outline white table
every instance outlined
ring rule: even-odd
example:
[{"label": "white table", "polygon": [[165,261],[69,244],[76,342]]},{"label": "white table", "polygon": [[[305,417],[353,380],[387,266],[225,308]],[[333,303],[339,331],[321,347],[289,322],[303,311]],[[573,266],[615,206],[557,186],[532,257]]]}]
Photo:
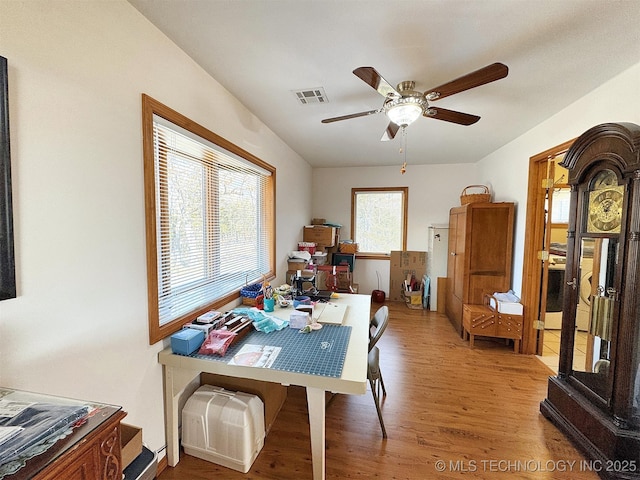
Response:
[{"label": "white table", "polygon": [[179,438],[178,424],[180,412],[180,400],[188,387],[193,388],[193,382],[203,372],[277,383],[284,385],[298,385],[306,388],[309,417],[313,471],[313,480],[325,480],[325,391],[346,394],[362,394],[366,393],[367,369],[368,332],[370,316],[370,295],[340,294],[340,298],[331,302],[348,305],[343,324],[352,327],[341,377],[337,378],[267,369],[233,365],[229,365],[225,362],[200,359],[173,354],[170,346],[159,353],[159,362],[163,364],[164,384],[165,422],[168,465],[175,466],[179,460]]}]

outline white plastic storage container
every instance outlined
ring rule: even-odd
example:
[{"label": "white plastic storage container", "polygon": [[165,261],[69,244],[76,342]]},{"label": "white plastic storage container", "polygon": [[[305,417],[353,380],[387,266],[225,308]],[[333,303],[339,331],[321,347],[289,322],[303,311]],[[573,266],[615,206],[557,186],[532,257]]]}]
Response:
[{"label": "white plastic storage container", "polygon": [[241,472],[247,473],[263,446],[265,436],[264,413],[264,404],[258,396],[239,392],[232,392],[219,387],[203,385],[187,400],[182,413],[182,443],[185,453]]}]

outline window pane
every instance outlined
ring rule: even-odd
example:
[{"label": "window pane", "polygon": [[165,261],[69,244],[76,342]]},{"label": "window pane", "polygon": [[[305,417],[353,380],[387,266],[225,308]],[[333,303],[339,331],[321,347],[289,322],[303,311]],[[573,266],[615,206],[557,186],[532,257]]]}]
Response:
[{"label": "window pane", "polygon": [[260,248],[259,234],[259,187],[257,179],[237,172],[227,171],[222,171],[220,175],[220,231],[221,243],[219,263],[220,267],[220,274],[224,275],[238,271],[254,271],[260,270],[258,252]]},{"label": "window pane", "polygon": [[203,168],[199,163],[172,156],[168,163],[168,205],[170,253],[170,288],[175,289],[197,280],[201,280],[205,277],[204,236],[204,215]]},{"label": "window pane", "polygon": [[358,244],[359,252],[363,252],[389,254],[393,250],[402,250],[404,243],[404,226],[405,196],[403,191],[357,191],[355,195],[355,204],[354,239]]},{"label": "window pane", "polygon": [[570,195],[570,189],[566,188],[555,190],[554,188],[553,195],[551,222],[554,223],[568,223],[569,219]]}]

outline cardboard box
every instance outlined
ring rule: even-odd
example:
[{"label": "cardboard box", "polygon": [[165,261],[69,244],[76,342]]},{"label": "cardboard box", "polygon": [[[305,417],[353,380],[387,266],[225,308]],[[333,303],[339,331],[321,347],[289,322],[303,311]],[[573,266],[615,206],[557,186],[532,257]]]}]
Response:
[{"label": "cardboard box", "polygon": [[423,309],[423,290],[418,290],[420,291],[404,292],[404,298],[406,306],[411,309]]},{"label": "cardboard box", "polygon": [[121,449],[122,469],[126,468],[129,465],[142,453],[142,429],[138,427],[122,423],[120,426],[121,434]]},{"label": "cardboard box", "polygon": [[322,225],[313,225],[309,226],[305,226],[303,232],[303,242],[313,242],[317,244],[317,246],[322,248],[335,246],[336,228]]},{"label": "cardboard box", "polygon": [[143,445],[141,454],[127,467],[123,469],[123,480],[153,480],[156,478],[158,465],[157,458],[157,454]]},{"label": "cardboard box", "polygon": [[294,272],[298,270],[305,270],[309,263],[303,260],[299,260],[289,259],[288,262],[288,270],[294,271]]},{"label": "cardboard box", "polygon": [[427,252],[419,251],[392,251],[390,257],[390,284],[389,301],[404,301],[403,290],[403,283],[408,275],[414,275],[419,283],[426,271],[427,257]]},{"label": "cardboard box", "polygon": [[267,432],[270,430],[275,420],[287,397],[287,387],[279,384],[250,379],[231,377],[207,373],[201,373],[201,383],[206,384],[219,386],[231,391],[240,391],[253,394],[259,396],[264,404],[264,416],[265,428]]},{"label": "cardboard box", "polygon": [[339,245],[339,252],[344,253],[350,254],[354,254],[358,252],[359,250],[358,243],[345,242],[341,242]]}]

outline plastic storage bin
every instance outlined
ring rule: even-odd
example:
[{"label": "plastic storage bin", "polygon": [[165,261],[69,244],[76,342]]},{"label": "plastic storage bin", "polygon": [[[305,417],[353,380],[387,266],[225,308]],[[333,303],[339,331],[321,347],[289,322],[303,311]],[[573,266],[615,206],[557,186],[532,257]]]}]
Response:
[{"label": "plastic storage bin", "polygon": [[264,404],[258,396],[239,392],[232,392],[219,387],[203,385],[187,400],[182,413],[182,443],[185,453],[244,473],[248,472],[264,444],[265,433],[264,416]]}]

